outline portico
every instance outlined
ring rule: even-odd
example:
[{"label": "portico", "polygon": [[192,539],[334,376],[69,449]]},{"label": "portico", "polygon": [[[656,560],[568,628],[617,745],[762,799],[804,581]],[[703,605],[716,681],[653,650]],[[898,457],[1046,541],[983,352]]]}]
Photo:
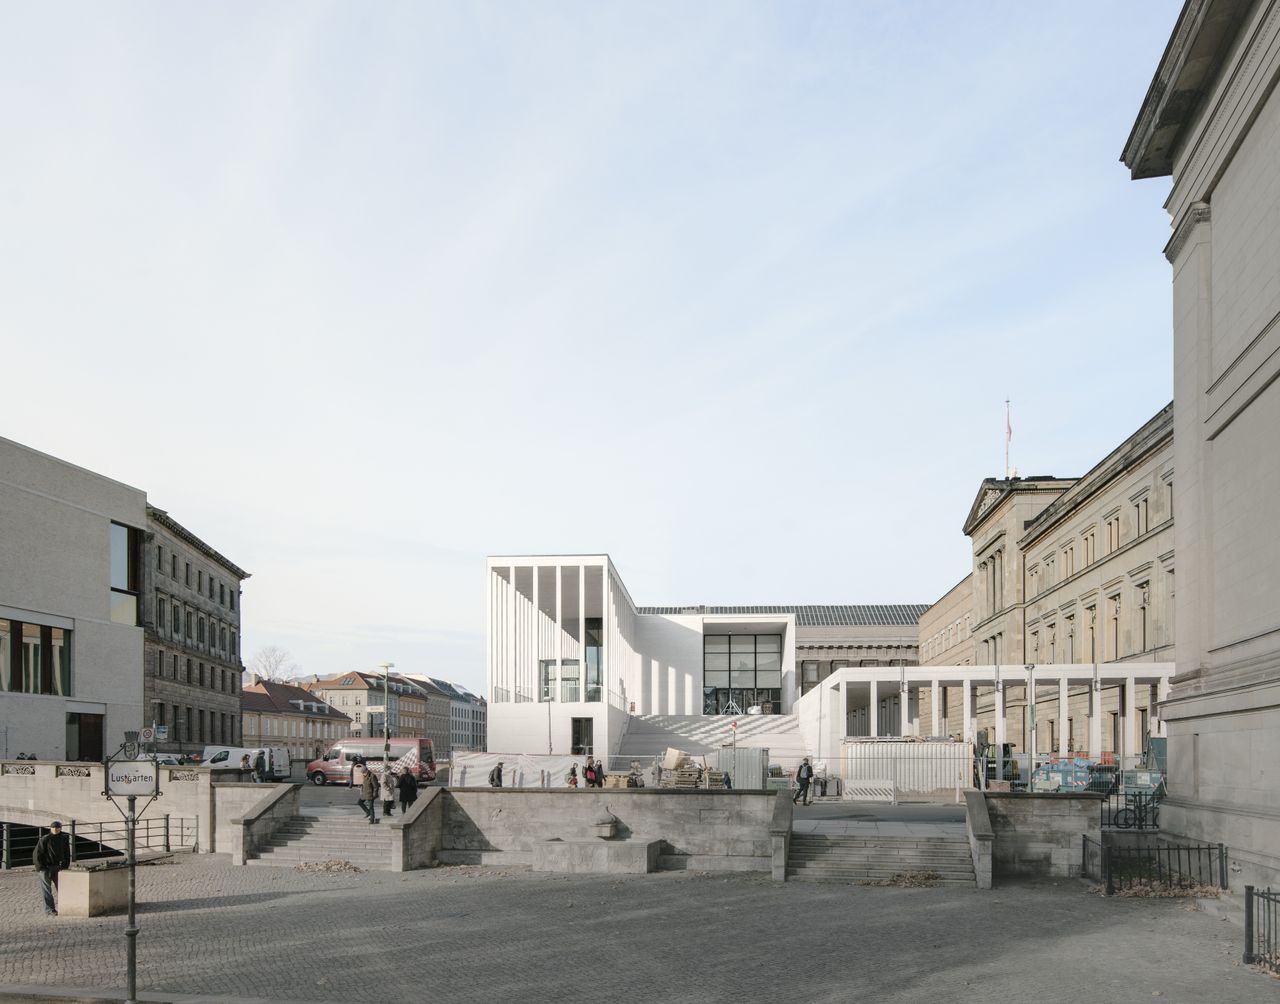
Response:
[{"label": "portico", "polygon": [[[1149,711],[1144,731],[1137,698],[1145,689],[1151,709],[1166,697],[1174,667],[1172,663],[1127,663],[1119,664],[1077,664],[842,668],[798,699],[795,708],[805,745],[821,759],[837,760],[843,740],[854,737],[907,737],[950,736],[972,743],[980,728],[990,726],[989,740],[999,745],[1010,742],[1025,750],[1062,757],[1079,753],[1098,760],[1107,751],[1118,757],[1138,757],[1144,749],[1144,735],[1165,735],[1165,724]],[[1078,743],[1070,723],[1081,717],[1088,721]],[[1104,730],[1104,720],[1114,717],[1110,731]]]}]

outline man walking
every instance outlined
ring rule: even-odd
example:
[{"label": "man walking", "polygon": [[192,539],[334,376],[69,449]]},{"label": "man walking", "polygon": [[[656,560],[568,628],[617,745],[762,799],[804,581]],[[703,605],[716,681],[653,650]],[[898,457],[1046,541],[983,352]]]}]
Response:
[{"label": "man walking", "polygon": [[798,800],[806,807],[809,803],[809,791],[813,770],[806,756],[796,774],[798,788],[793,800],[794,805]]},{"label": "man walking", "polygon": [[488,777],[489,785],[494,788],[499,788],[503,787],[503,762],[499,761],[491,770]]},{"label": "man walking", "polygon": [[379,786],[377,777],[367,764],[361,763],[359,767],[361,771],[360,788],[361,796],[358,800],[357,804],[366,815],[370,824],[377,823],[376,812],[376,800],[378,796]]},{"label": "man walking", "polygon": [[33,853],[33,864],[39,875],[46,915],[57,915],[55,892],[58,886],[58,873],[70,865],[70,849],[68,837],[62,833],[62,823],[56,820],[50,824],[50,832],[40,837]]},{"label": "man walking", "polygon": [[398,790],[401,812],[403,816],[416,800],[418,787],[416,778],[411,768],[406,768],[399,774]]}]

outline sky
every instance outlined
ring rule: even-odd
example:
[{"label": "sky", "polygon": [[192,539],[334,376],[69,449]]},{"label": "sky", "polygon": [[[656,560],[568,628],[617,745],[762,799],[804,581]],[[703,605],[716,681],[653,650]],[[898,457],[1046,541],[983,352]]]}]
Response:
[{"label": "sky", "polygon": [[1172,399],[1168,178],[1133,183],[1118,159],[1181,6],[1175,0],[1112,2],[521,3],[3,4],[0,8],[0,337],[4,358],[0,435],[126,483],[245,569],[241,650],[286,649],[300,672],[327,674],[391,663],[483,691],[485,555],[608,552],[638,604],[931,603],[969,572],[972,551],[960,528],[983,478],[1004,475],[1005,399],[1012,407],[1011,463],[1021,475],[1080,476]]}]

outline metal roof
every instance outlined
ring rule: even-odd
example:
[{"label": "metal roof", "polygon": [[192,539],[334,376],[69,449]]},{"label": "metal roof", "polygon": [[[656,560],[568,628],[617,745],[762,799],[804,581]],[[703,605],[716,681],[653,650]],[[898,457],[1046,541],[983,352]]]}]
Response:
[{"label": "metal roof", "polygon": [[929,609],[930,604],[895,604],[891,605],[813,605],[791,606],[684,606],[639,607],[638,613],[657,615],[761,615],[794,614],[798,626],[872,626],[915,625],[923,613]]}]

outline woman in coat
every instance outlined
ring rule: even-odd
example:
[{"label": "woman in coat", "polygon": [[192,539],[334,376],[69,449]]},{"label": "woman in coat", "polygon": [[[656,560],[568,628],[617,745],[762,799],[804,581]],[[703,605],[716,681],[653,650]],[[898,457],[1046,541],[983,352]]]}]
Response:
[{"label": "woman in coat", "polygon": [[397,796],[397,787],[396,778],[390,766],[384,771],[380,783],[380,789],[383,806],[383,816],[391,816]]}]

